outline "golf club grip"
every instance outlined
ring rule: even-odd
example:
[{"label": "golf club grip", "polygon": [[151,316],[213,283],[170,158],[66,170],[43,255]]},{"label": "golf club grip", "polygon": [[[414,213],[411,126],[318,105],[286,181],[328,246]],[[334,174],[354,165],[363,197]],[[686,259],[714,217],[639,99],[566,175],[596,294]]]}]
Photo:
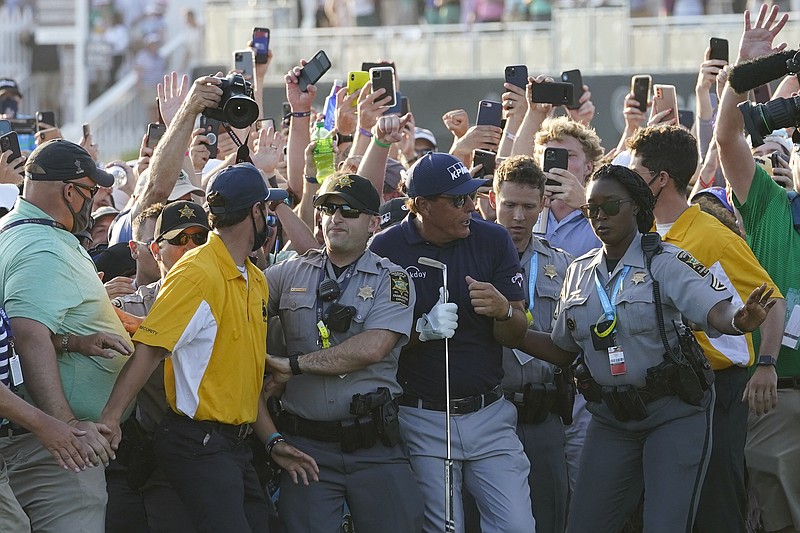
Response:
[{"label": "golf club grip", "polygon": [[453,460],[448,458],[445,462],[445,489],[447,501],[445,508],[445,533],[455,533],[454,512],[453,470]]}]

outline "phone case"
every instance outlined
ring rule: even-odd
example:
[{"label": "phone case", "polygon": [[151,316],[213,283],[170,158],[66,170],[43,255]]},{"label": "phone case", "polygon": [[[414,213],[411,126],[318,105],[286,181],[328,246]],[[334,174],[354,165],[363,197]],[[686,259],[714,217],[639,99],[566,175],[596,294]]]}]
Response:
[{"label": "phone case", "polygon": [[544,152],[544,158],[542,167],[544,172],[547,172],[553,168],[568,169],[568,151],[563,148],[546,148]]},{"label": "phone case", "polygon": [[558,106],[569,105],[573,99],[574,89],[572,83],[555,82],[550,83],[536,83],[532,84],[531,93],[531,101],[537,103],[547,103]]},{"label": "phone case", "polygon": [[480,100],[478,107],[476,125],[489,125],[499,127],[501,127],[502,119],[502,104],[499,102],[487,100]]},{"label": "phone case", "polygon": [[253,45],[256,50],[255,62],[258,64],[265,64],[268,60],[268,55],[270,35],[270,30],[267,28],[253,28],[253,38],[252,36]]},{"label": "phone case", "polygon": [[0,137],[0,152],[11,151],[12,155],[8,159],[8,161],[21,157],[21,152],[17,132],[13,131]]},{"label": "phone case", "polygon": [[4,119],[0,119],[0,135],[4,135],[12,131],[12,127],[10,122],[8,120]]},{"label": "phone case", "polygon": [[320,49],[314,56],[302,69],[298,81],[300,88],[302,92],[307,92],[308,85],[314,85],[331,67],[331,63],[328,57],[324,51]]},{"label": "phone case", "polygon": [[653,114],[659,113],[668,109],[672,109],[672,113],[665,117],[665,120],[679,119],[676,91],[675,87],[672,85],[661,85],[657,84],[653,86],[654,95],[653,98]]},{"label": "phone case", "polygon": [[638,75],[632,77],[631,86],[631,92],[639,103],[639,109],[643,112],[647,111],[648,100],[650,92],[651,80],[651,76],[647,75]]},{"label": "phone case", "polygon": [[[352,71],[348,73],[347,80],[347,94],[351,95],[364,86],[369,81],[370,77],[369,72],[363,71]],[[358,101],[354,100],[351,104],[351,107],[356,107]]]},{"label": "phone case", "polygon": [[[200,127],[205,131],[205,135],[210,139],[206,144],[210,152],[209,159],[216,159],[217,155],[218,147],[219,121],[209,118],[204,115],[201,115],[200,120]],[[210,125],[210,130],[208,129]]]},{"label": "phone case", "polygon": [[571,104],[566,107],[569,109],[578,109],[580,106],[579,101],[583,93],[583,83],[581,71],[578,69],[571,70],[562,72],[561,77],[562,82],[573,84],[573,99]]},{"label": "phone case", "polygon": [[512,65],[505,67],[505,81],[518,87],[525,89],[528,82],[528,71],[526,65]]},{"label": "phone case", "polygon": [[710,54],[709,59],[729,61],[729,53],[728,40],[725,39],[712,37],[709,44],[710,48]]},{"label": "phone case", "polygon": [[240,50],[234,52],[234,69],[241,72],[246,80],[252,81],[254,76],[254,62],[252,50]]},{"label": "phone case", "polygon": [[472,166],[474,167],[480,164],[484,165],[475,177],[483,177],[487,175],[494,175],[496,162],[496,154],[493,152],[479,149],[473,150],[473,157]]},{"label": "phone case", "polygon": [[42,112],[36,112],[37,129],[42,129],[38,124],[43,123],[51,127],[56,127],[55,116],[54,112],[50,111],[46,111]]},{"label": "phone case", "polygon": [[375,92],[382,87],[387,92],[381,97],[384,98],[388,95],[391,96],[391,100],[386,105],[393,108],[397,103],[396,88],[395,84],[394,71],[393,67],[378,67],[370,69],[369,74],[372,84],[372,92]]},{"label": "phone case", "polygon": [[694,124],[695,119],[694,118],[694,112],[690,110],[678,110],[679,118],[679,124],[685,128],[691,130]]},{"label": "phone case", "polygon": [[154,149],[165,132],[166,130],[166,126],[162,124],[156,123],[150,123],[148,127],[147,133],[148,137],[147,147]]}]

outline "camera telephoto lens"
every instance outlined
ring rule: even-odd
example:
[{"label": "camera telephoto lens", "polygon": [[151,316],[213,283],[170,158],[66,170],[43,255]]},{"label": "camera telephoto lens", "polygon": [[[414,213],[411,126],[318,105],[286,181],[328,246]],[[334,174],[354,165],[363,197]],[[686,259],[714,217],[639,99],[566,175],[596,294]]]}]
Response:
[{"label": "camera telephoto lens", "polygon": [[743,116],[745,129],[750,134],[752,147],[761,146],[764,142],[763,137],[778,129],[800,125],[800,97],[795,96],[790,98],[776,98],[764,104],[757,104],[746,101],[741,103],[737,106]]}]

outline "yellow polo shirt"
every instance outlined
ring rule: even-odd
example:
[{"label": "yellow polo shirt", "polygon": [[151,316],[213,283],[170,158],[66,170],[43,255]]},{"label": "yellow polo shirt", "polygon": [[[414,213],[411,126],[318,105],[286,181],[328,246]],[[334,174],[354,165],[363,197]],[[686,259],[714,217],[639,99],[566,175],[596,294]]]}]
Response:
[{"label": "yellow polo shirt", "polygon": [[167,402],[174,411],[197,420],[207,420],[236,425],[255,421],[265,368],[268,289],[263,273],[248,261],[246,267],[247,280],[239,271],[220,237],[212,232],[207,243],[185,254],[169,272],[150,312],[133,337],[134,341],[163,348],[172,353],[165,363],[164,378]]},{"label": "yellow polo shirt", "polygon": [[[734,296],[732,303],[740,307],[755,288],[766,282],[769,288],[774,288],[773,297],[782,298],[780,292],[756,258],[746,242],[709,214],[702,212],[698,205],[694,205],[684,211],[669,230],[663,240],[689,252],[713,273],[716,278],[730,289]],[[745,367],[750,366],[754,360],[754,348],[751,334],[740,336],[723,335],[716,338],[709,338],[703,331],[695,331],[695,335],[710,362],[713,369],[720,370],[735,365]]]}]

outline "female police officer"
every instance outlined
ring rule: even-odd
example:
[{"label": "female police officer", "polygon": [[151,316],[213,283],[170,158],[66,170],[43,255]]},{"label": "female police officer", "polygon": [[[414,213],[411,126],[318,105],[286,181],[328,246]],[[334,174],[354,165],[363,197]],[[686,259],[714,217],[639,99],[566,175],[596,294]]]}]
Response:
[{"label": "female police officer", "polygon": [[[754,290],[741,309],[730,303],[731,294],[706,268],[686,252],[674,246],[650,240],[655,235],[642,236],[652,227],[654,198],[646,184],[636,173],[622,166],[606,165],[590,177],[583,211],[604,246],[575,260],[567,272],[551,337],[528,330],[522,350],[560,365],[569,364],[578,352],[584,352],[585,375],[579,382],[593,416],[587,431],[576,488],[568,518],[568,532],[618,532],[645,490],[644,531],[653,532],[691,531],[697,501],[708,460],[713,389],[701,386],[702,368],[688,366],[686,354],[681,352],[678,328],[682,316],[708,331],[734,335],[757,328],[772,305],[765,285]],[[654,297],[660,297],[663,319],[658,318]],[[650,255],[642,249],[656,248]],[[654,280],[660,286],[654,293]]]}]

